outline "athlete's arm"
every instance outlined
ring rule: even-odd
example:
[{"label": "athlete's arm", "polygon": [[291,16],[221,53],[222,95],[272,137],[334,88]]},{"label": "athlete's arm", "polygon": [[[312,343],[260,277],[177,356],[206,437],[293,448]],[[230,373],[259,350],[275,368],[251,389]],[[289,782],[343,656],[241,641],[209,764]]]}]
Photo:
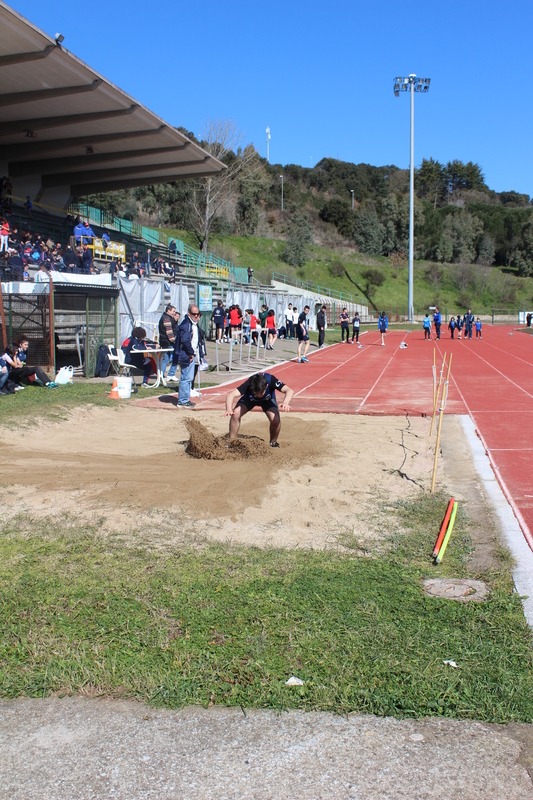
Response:
[{"label": "athlete's arm", "polygon": [[280,410],[287,412],[291,410],[290,407],[290,403],[294,395],[294,391],[285,384],[279,391],[284,395],[284,399],[279,406]]},{"label": "athlete's arm", "polygon": [[230,416],[233,414],[235,403],[236,400],[241,397],[241,392],[240,394],[239,388],[236,388],[226,396],[226,410],[222,415],[223,417]]}]

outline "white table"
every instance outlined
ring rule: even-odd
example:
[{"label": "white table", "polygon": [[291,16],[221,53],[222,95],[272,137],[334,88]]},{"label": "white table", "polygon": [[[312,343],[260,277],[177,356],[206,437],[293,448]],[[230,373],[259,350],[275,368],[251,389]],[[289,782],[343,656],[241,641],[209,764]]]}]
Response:
[{"label": "white table", "polygon": [[174,352],[174,348],[168,348],[138,349],[132,348],[131,353],[139,353],[154,358],[156,362],[156,379],[153,384],[149,384],[149,388],[158,388],[162,382],[164,387],[167,387],[161,368],[162,357],[164,353]]}]

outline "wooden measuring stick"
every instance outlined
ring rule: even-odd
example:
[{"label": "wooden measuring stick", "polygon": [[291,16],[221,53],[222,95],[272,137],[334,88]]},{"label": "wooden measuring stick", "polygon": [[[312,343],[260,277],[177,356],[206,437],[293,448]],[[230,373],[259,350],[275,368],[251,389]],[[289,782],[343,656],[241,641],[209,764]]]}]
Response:
[{"label": "wooden measuring stick", "polygon": [[453,509],[454,503],[454,498],[452,497],[449,502],[448,506],[443,522],[441,526],[440,531],[433,550],[432,556],[435,558],[438,554],[443,540],[445,536],[448,525],[449,520]]},{"label": "wooden measuring stick", "polygon": [[435,410],[436,396],[436,390],[437,386],[436,377],[436,350],[434,347],[433,362],[433,407]]},{"label": "wooden measuring stick", "polygon": [[441,431],[444,411],[447,398],[445,396],[445,392],[449,383],[449,380],[451,368],[452,354],[450,354],[450,358],[448,364],[448,368],[447,377],[444,385],[438,423],[436,444],[432,479],[431,488],[431,493],[433,494],[435,490],[436,475],[437,467],[438,455],[440,444]]},{"label": "wooden measuring stick", "polygon": [[446,353],[445,351],[441,367],[439,381],[437,389],[436,395],[434,395],[434,400],[433,413],[432,420],[430,428],[430,437],[432,434],[434,421],[438,404],[442,382],[444,368],[445,366]]},{"label": "wooden measuring stick", "polygon": [[442,560],[452,533],[455,521],[458,504],[455,500],[450,520],[446,534],[438,554],[436,558],[436,563],[440,563]]}]

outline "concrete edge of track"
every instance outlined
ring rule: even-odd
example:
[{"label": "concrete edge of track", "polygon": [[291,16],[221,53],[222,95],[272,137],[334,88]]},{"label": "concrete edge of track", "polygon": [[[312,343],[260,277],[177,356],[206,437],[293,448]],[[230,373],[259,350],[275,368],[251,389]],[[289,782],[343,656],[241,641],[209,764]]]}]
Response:
[{"label": "concrete edge of track", "polygon": [[516,590],[522,597],[522,603],[526,619],[530,627],[533,628],[533,553],[525,539],[524,534],[493,470],[490,460],[478,435],[473,420],[467,415],[460,415],[461,422],[472,453],[476,470],[494,507],[502,525],[509,549],[515,561],[513,572],[513,578]]}]

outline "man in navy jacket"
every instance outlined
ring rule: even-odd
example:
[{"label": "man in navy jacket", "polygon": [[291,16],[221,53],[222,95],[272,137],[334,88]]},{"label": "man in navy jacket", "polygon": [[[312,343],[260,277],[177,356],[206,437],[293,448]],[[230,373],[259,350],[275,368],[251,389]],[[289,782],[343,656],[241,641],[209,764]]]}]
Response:
[{"label": "man in navy jacket", "polygon": [[436,338],[438,340],[440,340],[441,324],[441,315],[438,308],[435,308],[435,311],[433,316],[434,326],[435,324]]},{"label": "man in navy jacket", "polygon": [[195,368],[200,359],[205,353],[205,338],[203,330],[198,325],[200,314],[198,306],[190,305],[186,316],[177,329],[176,334],[175,347],[173,359],[173,364],[180,364],[180,379],[178,395],[178,406],[191,408],[195,406],[190,400],[191,385],[195,376]]}]

